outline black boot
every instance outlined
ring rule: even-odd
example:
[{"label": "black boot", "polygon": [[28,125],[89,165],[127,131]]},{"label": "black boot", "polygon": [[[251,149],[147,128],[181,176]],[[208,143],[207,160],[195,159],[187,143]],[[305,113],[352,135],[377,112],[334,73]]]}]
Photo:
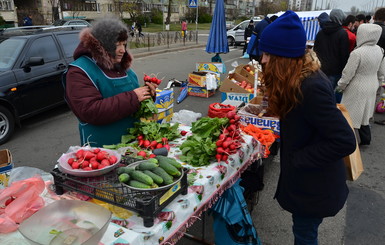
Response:
[{"label": "black boot", "polygon": [[368,125],[361,125],[361,128],[358,130],[360,138],[360,145],[370,145],[371,139],[371,133],[370,126]]}]

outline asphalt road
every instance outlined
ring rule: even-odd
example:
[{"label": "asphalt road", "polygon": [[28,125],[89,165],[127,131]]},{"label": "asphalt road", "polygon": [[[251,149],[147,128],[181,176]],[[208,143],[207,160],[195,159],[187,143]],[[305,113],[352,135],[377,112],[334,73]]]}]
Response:
[{"label": "asphalt road", "polygon": [[[385,182],[385,163],[384,159],[385,131],[385,126],[373,124],[372,129],[372,145],[361,148],[365,171],[357,181],[349,182],[350,192],[349,198],[345,208],[335,217],[326,219],[319,230],[320,245],[369,245],[379,245],[385,243]],[[67,106],[63,106],[21,122],[23,127],[17,129],[15,134],[10,141],[0,147],[11,150],[15,167],[28,166],[38,168],[48,172],[54,168],[56,161],[69,147],[80,143],[77,126],[77,120]],[[255,226],[263,243],[267,245],[293,244],[290,215],[279,207],[273,196],[279,172],[278,163],[280,157],[276,156],[273,161],[265,166],[264,189],[260,192],[259,201],[256,205],[252,214]],[[210,62],[212,55],[205,52],[203,47],[168,53],[155,55],[134,59],[133,68],[140,78],[145,73],[153,73],[165,78],[161,88],[165,87],[169,79],[185,80],[190,72],[195,71],[195,62]],[[208,105],[221,100],[219,91],[213,96],[209,98],[188,97],[180,104],[174,104],[174,112],[185,109],[201,113],[204,117],[207,113]],[[221,56],[226,65],[227,71],[231,70],[233,61],[244,63],[248,61],[241,58],[241,49],[232,49],[230,53]],[[209,241],[213,241],[213,235],[210,217],[206,219],[207,224],[206,233]],[[199,233],[201,228],[201,222],[199,221],[190,229],[192,233]],[[199,244],[183,238],[178,244],[190,245]],[[179,88],[174,88],[175,98],[179,95]],[[385,115],[376,115],[377,119],[385,119]]]}]

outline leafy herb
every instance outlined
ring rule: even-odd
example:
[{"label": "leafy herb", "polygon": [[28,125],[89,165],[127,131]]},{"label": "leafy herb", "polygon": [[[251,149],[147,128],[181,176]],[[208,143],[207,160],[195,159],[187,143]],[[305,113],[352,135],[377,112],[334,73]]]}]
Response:
[{"label": "leafy herb", "polygon": [[143,101],[142,100],[140,108],[134,115],[134,117],[139,118],[143,118],[147,119],[153,117],[155,113],[156,115],[158,112],[158,110],[153,100],[151,99],[147,99]]},{"label": "leafy herb", "polygon": [[133,128],[128,129],[128,135],[123,135],[121,140],[123,144],[125,144],[134,140],[135,140],[138,135],[143,135],[145,139],[152,141],[162,142],[162,138],[166,138],[170,141],[181,136],[178,130],[179,124],[175,122],[172,126],[170,123],[164,123],[160,124],[151,120],[150,122],[136,122]]},{"label": "leafy herb", "polygon": [[195,167],[209,165],[211,160],[216,152],[216,145],[210,137],[204,138],[197,135],[193,135],[188,137],[186,141],[179,147],[182,152],[182,154],[179,159]]},{"label": "leafy herb", "polygon": [[216,118],[205,117],[203,117],[197,121],[192,123],[192,127],[191,130],[194,134],[198,134],[200,136],[204,138],[210,137],[215,139],[220,135],[222,127],[223,128],[229,122],[228,118],[220,118],[214,117]]}]

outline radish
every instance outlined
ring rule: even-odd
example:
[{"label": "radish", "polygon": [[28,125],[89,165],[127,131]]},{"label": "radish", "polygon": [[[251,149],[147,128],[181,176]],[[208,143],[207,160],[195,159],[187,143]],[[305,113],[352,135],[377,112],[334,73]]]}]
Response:
[{"label": "radish", "polygon": [[168,138],[164,137],[163,136],[162,141],[163,145],[167,144],[168,142]]},{"label": "radish", "polygon": [[150,144],[150,148],[152,149],[155,149],[158,143],[158,142],[154,140],[154,142],[153,140]]},{"label": "radish", "polygon": [[232,140],[231,139],[229,140],[224,141],[222,145],[223,149],[225,149],[229,147],[232,143]]},{"label": "radish", "polygon": [[151,144],[152,143],[148,140],[144,140],[143,145],[143,147],[148,148]]},{"label": "radish", "polygon": [[222,133],[223,134],[220,134],[218,139],[222,141],[224,141],[226,138],[227,137],[226,134]]},{"label": "radish", "polygon": [[98,161],[101,161],[109,156],[109,154],[105,151],[99,151],[101,152],[97,153],[96,157]]},{"label": "radish", "polygon": [[167,144],[163,146],[169,151],[170,150],[170,146]]},{"label": "radish", "polygon": [[227,118],[232,119],[233,119],[236,114],[236,112],[234,111],[229,111],[226,116]]},{"label": "radish", "polygon": [[164,146],[160,143],[159,142],[156,146],[156,149],[162,148]]},{"label": "radish", "polygon": [[223,142],[223,140],[218,140],[216,143],[217,148],[218,147],[222,146]]},{"label": "radish", "polygon": [[224,154],[224,156],[223,154],[221,160],[223,161],[227,161],[228,159],[228,155]]},{"label": "radish", "polygon": [[219,147],[218,146],[216,150],[218,154],[223,154],[225,152],[224,149],[225,148]]},{"label": "radish", "polygon": [[144,139],[143,135],[138,135],[137,138],[138,141],[143,140],[144,140]]},{"label": "radish", "polygon": [[109,161],[111,165],[117,162],[117,157],[113,155],[110,155],[108,158]]},{"label": "radish", "polygon": [[183,136],[185,136],[187,133],[187,131],[183,130],[179,133]]},{"label": "radish", "polygon": [[137,156],[142,156],[140,157],[146,158],[147,157],[147,153],[144,151],[139,151],[137,154]]},{"label": "radish", "polygon": [[218,153],[218,155],[217,153],[215,157],[218,162],[220,162],[222,158],[222,155]]}]

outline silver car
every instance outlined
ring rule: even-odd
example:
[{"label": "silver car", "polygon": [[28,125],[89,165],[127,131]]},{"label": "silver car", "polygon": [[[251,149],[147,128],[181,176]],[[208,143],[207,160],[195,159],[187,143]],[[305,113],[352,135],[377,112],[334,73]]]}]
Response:
[{"label": "silver car", "polygon": [[[233,46],[233,45],[237,46],[245,43],[244,36],[244,32],[250,21],[251,20],[245,20],[240,23],[227,31],[227,38],[229,46]],[[261,20],[262,19],[253,18],[254,24],[254,26],[260,22]]]}]

